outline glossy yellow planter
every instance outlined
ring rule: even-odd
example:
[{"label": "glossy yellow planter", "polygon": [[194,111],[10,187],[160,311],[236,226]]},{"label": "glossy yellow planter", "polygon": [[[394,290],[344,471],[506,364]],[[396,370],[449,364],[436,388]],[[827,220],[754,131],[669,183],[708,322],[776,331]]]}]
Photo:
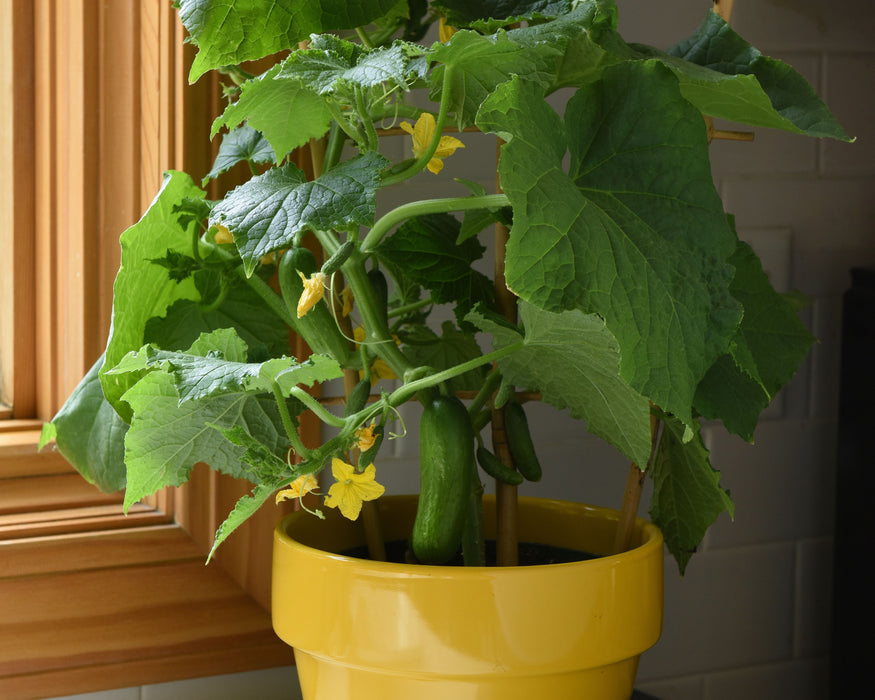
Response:
[{"label": "glossy yellow planter", "polygon": [[[658,641],[662,624],[663,568],[662,535],[655,526],[638,519],[632,551],[577,563],[503,568],[413,566],[357,559],[333,554],[364,543],[361,525],[347,520],[329,508],[324,522],[302,511],[286,517],[275,531],[273,581],[273,626],[278,635],[294,648],[304,700],[629,700],[640,654]],[[567,502],[524,498],[519,500],[520,539],[604,554],[610,550],[617,518],[616,511]],[[408,538],[414,517],[416,497],[398,496],[378,500],[386,540]],[[494,499],[484,499],[486,530],[494,519]]]}]

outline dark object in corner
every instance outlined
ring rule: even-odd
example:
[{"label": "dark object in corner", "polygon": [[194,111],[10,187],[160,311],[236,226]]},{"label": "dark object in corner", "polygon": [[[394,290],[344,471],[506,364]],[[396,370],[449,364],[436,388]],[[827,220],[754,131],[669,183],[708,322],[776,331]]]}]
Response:
[{"label": "dark object in corner", "polygon": [[873,466],[872,433],[875,422],[875,275],[875,269],[855,269],[851,271],[852,285],[844,294],[839,410],[835,529],[834,538],[833,604],[830,689],[833,700],[863,697],[871,690],[871,661],[874,651],[871,632],[873,620],[870,578],[859,567],[872,551],[870,529],[872,501],[869,486]]}]

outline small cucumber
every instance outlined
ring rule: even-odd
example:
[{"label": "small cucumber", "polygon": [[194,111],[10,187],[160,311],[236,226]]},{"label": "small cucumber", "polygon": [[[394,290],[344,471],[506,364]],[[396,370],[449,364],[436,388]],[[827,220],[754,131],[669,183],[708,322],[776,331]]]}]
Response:
[{"label": "small cucumber", "polygon": [[454,556],[460,547],[472,483],[471,475],[474,468],[474,434],[465,405],[455,396],[438,395],[426,404],[420,424],[420,497],[411,540],[412,551],[420,562],[426,564],[442,564]]},{"label": "small cucumber", "polygon": [[350,352],[349,342],[344,338],[326,305],[322,303],[317,304],[304,316],[297,318],[297,305],[303,291],[303,283],[298,273],[299,271],[308,277],[319,269],[312,251],[304,247],[292,247],[282,256],[277,271],[279,283],[286,306],[295,322],[293,329],[302,336],[314,353],[328,355],[343,364]]},{"label": "small cucumber", "polygon": [[504,408],[505,427],[510,453],[517,470],[529,481],[539,481],[542,476],[542,469],[535,452],[534,446],[523,407],[517,401],[509,401]]},{"label": "small cucumber", "polygon": [[387,279],[381,270],[374,268],[367,271],[367,276],[373,290],[378,307],[380,309],[384,323],[388,328],[388,298],[389,292]]},{"label": "small cucumber", "polygon": [[366,377],[358,382],[353,388],[347,398],[343,413],[343,417],[347,417],[362,410],[365,406],[370,395],[371,385],[370,379]]},{"label": "small cucumber", "polygon": [[340,268],[352,254],[355,248],[355,244],[352,240],[348,240],[339,246],[335,253],[324,262],[321,268],[321,272],[329,276],[340,269]]},{"label": "small cucumber", "polygon": [[486,447],[481,445],[476,452],[477,461],[486,473],[490,476],[498,480],[511,485],[519,485],[523,480],[523,475],[519,472],[502,463],[496,455],[489,451]]}]

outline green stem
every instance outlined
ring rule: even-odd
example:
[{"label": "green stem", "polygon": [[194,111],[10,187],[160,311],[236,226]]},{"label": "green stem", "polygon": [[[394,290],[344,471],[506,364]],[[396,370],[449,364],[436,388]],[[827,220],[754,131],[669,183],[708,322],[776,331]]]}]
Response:
[{"label": "green stem", "polygon": [[309,458],[310,452],[304,446],[289,413],[286,402],[278,383],[274,380],[272,383],[272,389],[278,408],[283,425],[294,451],[305,459]]},{"label": "green stem", "polygon": [[382,182],[382,186],[392,185],[405,181],[426,167],[436,151],[443,133],[449,107],[450,81],[453,74],[453,66],[445,65],[441,93],[441,101],[434,134],[425,152],[411,166],[400,173],[386,177]]},{"label": "green stem", "polygon": [[404,403],[419,391],[430,388],[483,365],[490,363],[520,350],[524,345],[526,341],[520,341],[444,370],[408,383],[398,388],[388,396],[388,402],[390,406],[396,407]]},{"label": "green stem", "polygon": [[404,315],[430,305],[434,303],[433,299],[430,296],[423,299],[401,306],[388,310],[388,317],[393,318]]},{"label": "green stem", "polygon": [[246,276],[244,268],[241,264],[235,270],[239,277],[248,284],[251,289],[267,304],[274,313],[278,316],[291,328],[295,328],[295,322],[289,313],[285,303],[281,297],[263,280],[255,274],[249,277]]},{"label": "green stem", "polygon": [[230,288],[231,287],[223,275],[221,282],[221,287],[219,293],[213,301],[208,304],[199,304],[200,311],[205,314],[213,311],[219,307],[223,303],[226,298]]},{"label": "green stem", "polygon": [[341,157],[345,139],[345,133],[339,126],[335,120],[331,125],[323,166],[323,172],[330,170],[335,165],[338,163]]},{"label": "green stem", "polygon": [[378,151],[379,143],[379,139],[373,124],[373,120],[367,107],[362,89],[356,86],[355,92],[356,106],[366,132],[368,143],[368,150]]},{"label": "green stem", "polygon": [[480,389],[468,407],[469,415],[476,416],[478,413],[486,404],[501,380],[501,374],[496,366],[486,376]]},{"label": "green stem", "polygon": [[374,45],[369,35],[364,28],[360,27],[356,27],[355,31],[364,46],[369,49],[373,49]]},{"label": "green stem", "polygon": [[509,200],[505,194],[491,194],[487,195],[456,197],[415,201],[400,206],[390,211],[380,218],[371,229],[363,240],[361,248],[363,253],[369,253],[394,226],[410,218],[427,214],[470,210],[474,209],[499,208],[509,205]]},{"label": "green stem", "polygon": [[290,394],[299,400],[323,422],[333,427],[342,428],[346,426],[347,421],[331,413],[320,404],[317,399],[311,396],[299,386],[295,386],[290,389]]}]

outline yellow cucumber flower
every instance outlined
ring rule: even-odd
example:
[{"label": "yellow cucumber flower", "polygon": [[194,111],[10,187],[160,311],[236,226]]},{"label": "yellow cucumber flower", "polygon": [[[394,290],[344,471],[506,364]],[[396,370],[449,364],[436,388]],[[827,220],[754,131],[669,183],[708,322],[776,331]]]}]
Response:
[{"label": "yellow cucumber flower", "polygon": [[[423,112],[418,119],[415,126],[407,122],[401,122],[400,126],[403,130],[412,135],[413,141],[413,155],[417,158],[421,157],[427,150],[436,130],[436,122],[434,117],[431,113]],[[443,168],[442,159],[452,155],[456,149],[466,147],[460,140],[449,136],[441,136],[437,148],[427,165],[429,171],[436,174]]]},{"label": "yellow cucumber flower", "polygon": [[361,452],[365,452],[373,446],[376,441],[375,428],[376,426],[374,421],[368,426],[362,426],[355,431],[355,436],[357,441],[356,446]]},{"label": "yellow cucumber flower", "polygon": [[446,23],[446,17],[442,15],[439,21],[439,41],[446,44],[455,33],[456,33],[457,29]]},{"label": "yellow cucumber flower", "polygon": [[313,474],[307,474],[299,477],[289,485],[289,487],[278,492],[276,496],[276,505],[283,501],[300,498],[309,492],[317,490],[319,485],[317,480]]},{"label": "yellow cucumber flower", "polygon": [[234,243],[234,239],[233,235],[225,225],[221,224],[215,224],[216,231],[214,237],[215,244],[230,244]]},{"label": "yellow cucumber flower", "polygon": [[[377,357],[371,365],[371,373],[370,377],[372,386],[382,379],[396,379],[396,375],[388,365],[382,358]],[[355,342],[359,345],[365,340],[366,332],[364,328],[360,326],[355,328],[353,333]],[[364,371],[359,371],[359,378],[364,377]],[[397,337],[395,339],[396,344],[401,344]]]},{"label": "yellow cucumber flower", "polygon": [[342,304],[342,310],[341,312],[343,317],[347,317],[353,309],[354,302],[354,298],[352,290],[348,285],[342,291],[340,296]]},{"label": "yellow cucumber flower", "polygon": [[313,273],[311,277],[307,278],[302,272],[298,271],[304,286],[303,292],[297,304],[297,317],[301,318],[314,306],[322,299],[326,285],[327,275],[319,271]]},{"label": "yellow cucumber flower", "polygon": [[364,501],[374,500],[383,494],[385,487],[375,481],[375,468],[373,464],[367,466],[363,472],[357,473],[353,466],[335,457],[332,461],[332,474],[336,481],[330,488],[324,504],[328,507],[338,507],[343,516],[351,520],[356,520],[360,513]]}]

